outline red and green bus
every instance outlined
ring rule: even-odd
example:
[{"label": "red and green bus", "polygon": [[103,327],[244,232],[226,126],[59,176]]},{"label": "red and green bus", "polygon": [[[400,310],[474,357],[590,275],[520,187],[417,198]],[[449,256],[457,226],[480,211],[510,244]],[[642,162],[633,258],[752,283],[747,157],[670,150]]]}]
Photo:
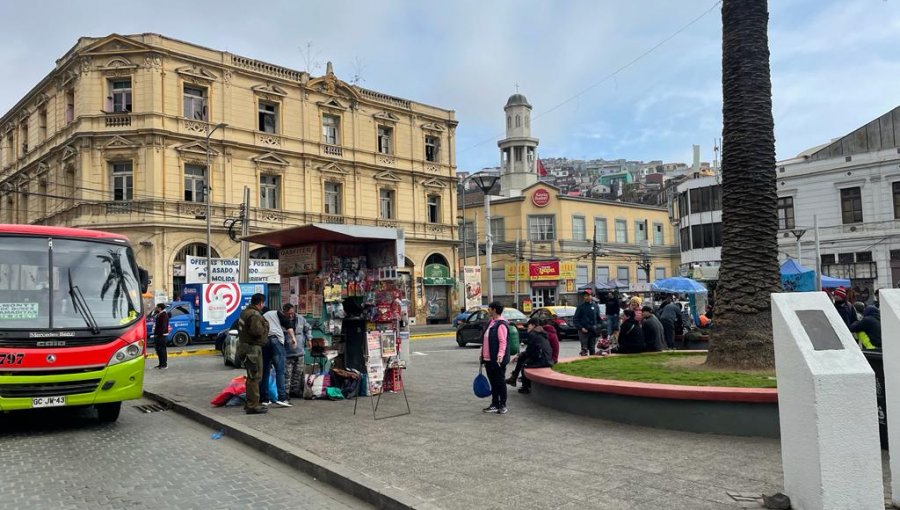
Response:
[{"label": "red and green bus", "polygon": [[91,230],[57,227],[0,224],[0,411],[66,406],[94,406],[101,421],[112,422],[118,418],[122,401],[141,398],[146,350],[146,330],[142,299],[148,280],[146,271],[139,268],[127,238],[121,235]]}]

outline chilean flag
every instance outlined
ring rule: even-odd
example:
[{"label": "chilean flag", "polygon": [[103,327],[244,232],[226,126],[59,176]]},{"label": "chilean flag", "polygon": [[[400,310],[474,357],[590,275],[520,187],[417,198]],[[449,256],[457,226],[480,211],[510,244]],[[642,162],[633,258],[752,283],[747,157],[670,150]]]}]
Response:
[{"label": "chilean flag", "polygon": [[546,176],[547,172],[541,160],[539,158],[537,161],[537,172],[540,177]]}]

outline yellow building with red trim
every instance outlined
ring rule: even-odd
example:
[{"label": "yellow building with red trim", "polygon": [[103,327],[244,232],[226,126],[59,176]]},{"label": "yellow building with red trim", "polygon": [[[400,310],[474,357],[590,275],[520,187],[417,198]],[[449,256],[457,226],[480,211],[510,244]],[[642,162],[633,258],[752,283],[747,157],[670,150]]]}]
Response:
[{"label": "yellow building with red trim", "polygon": [[[649,290],[649,282],[675,275],[680,261],[677,239],[666,208],[645,205],[563,195],[559,189],[547,183],[540,182],[522,190],[518,196],[492,198],[490,205],[491,226],[493,241],[492,279],[494,298],[508,305],[530,298],[534,306],[541,306],[577,303],[577,290],[590,284],[594,277],[598,281],[620,280],[630,291],[639,292]],[[478,200],[468,200],[458,209],[462,223],[460,259],[467,265],[481,265],[483,278],[482,287],[486,301],[489,275],[485,255],[485,238],[483,202],[479,194]],[[597,243],[595,267],[591,268],[595,228]]]}]

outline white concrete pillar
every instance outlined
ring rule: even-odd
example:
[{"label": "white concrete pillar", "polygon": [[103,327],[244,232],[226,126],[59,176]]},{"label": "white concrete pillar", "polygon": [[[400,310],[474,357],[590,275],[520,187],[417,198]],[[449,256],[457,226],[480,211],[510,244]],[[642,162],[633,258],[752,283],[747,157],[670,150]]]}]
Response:
[{"label": "white concrete pillar", "polygon": [[795,510],[876,510],[884,507],[874,374],[825,292],[772,294],[772,311],[785,491]]},{"label": "white concrete pillar", "polygon": [[885,381],[885,395],[887,412],[888,434],[888,439],[890,450],[890,462],[892,503],[896,506],[900,506],[900,348],[896,332],[900,331],[900,289],[893,289],[883,288],[879,292],[882,332],[882,352]]}]

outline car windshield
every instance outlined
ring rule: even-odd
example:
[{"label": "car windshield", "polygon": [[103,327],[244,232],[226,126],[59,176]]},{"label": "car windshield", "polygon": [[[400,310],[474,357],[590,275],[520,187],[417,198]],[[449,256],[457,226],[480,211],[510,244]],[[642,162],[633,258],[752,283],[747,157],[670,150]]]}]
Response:
[{"label": "car windshield", "polygon": [[503,309],[502,316],[508,320],[523,320],[527,318],[522,312],[516,309]]},{"label": "car windshield", "polygon": [[42,329],[103,328],[120,327],[136,321],[140,315],[141,298],[132,251],[127,245],[102,242],[66,239],[31,238],[18,236],[0,236],[0,329]]},{"label": "car windshield", "polygon": [[557,316],[563,317],[567,317],[574,316],[576,308],[572,307],[560,307],[552,309]]}]

